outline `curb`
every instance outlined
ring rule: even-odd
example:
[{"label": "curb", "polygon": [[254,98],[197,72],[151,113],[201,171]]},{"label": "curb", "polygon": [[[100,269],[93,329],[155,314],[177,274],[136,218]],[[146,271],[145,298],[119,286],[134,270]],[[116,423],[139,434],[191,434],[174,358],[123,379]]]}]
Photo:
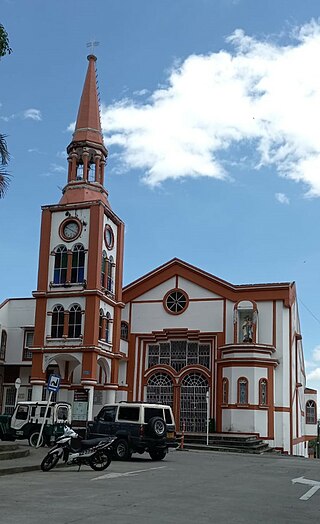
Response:
[{"label": "curb", "polygon": [[38,470],[40,470],[40,465],[36,464],[38,465],[20,466],[18,466],[1,469],[0,470],[0,476],[4,476],[6,475],[20,473]]}]

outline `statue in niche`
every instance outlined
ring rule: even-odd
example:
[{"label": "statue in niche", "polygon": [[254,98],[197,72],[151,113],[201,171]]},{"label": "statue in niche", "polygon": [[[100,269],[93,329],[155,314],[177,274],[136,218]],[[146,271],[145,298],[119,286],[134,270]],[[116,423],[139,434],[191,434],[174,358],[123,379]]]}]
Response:
[{"label": "statue in niche", "polygon": [[243,338],[243,342],[248,343],[252,343],[253,339],[253,324],[252,319],[248,316],[246,316],[244,321],[242,325]]}]

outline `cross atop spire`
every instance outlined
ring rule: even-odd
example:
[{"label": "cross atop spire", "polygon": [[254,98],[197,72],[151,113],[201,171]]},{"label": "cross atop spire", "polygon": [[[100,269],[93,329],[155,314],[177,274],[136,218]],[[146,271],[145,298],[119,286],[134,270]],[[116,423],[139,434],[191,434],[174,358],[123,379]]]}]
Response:
[{"label": "cross atop spire", "polygon": [[90,48],[91,53],[90,54],[94,55],[94,47],[98,46],[99,44],[99,42],[97,41],[93,41],[93,40],[91,41],[86,44],[87,48]]},{"label": "cross atop spire", "polygon": [[[89,62],[85,81],[81,98],[75,129],[73,136],[73,142],[80,142],[87,141],[102,145],[103,145],[103,138],[101,128],[97,83],[95,63],[97,59],[92,53],[87,57]],[[94,45],[95,41],[91,44]]]}]

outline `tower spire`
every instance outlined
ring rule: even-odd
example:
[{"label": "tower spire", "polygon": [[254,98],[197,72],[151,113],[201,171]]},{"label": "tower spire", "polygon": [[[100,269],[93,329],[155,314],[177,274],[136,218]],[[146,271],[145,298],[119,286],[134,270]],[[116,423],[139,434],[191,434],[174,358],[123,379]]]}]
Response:
[{"label": "tower spire", "polygon": [[87,57],[89,62],[85,81],[79,107],[75,130],[73,136],[73,141],[88,141],[97,143],[103,145],[103,138],[101,128],[98,94],[95,63],[97,59],[92,53]]},{"label": "tower spire", "polygon": [[64,188],[60,204],[83,202],[95,200],[101,200],[109,206],[107,198],[108,194],[106,190],[103,186],[104,182],[104,169],[108,152],[104,145],[100,117],[99,100],[97,84],[97,78],[95,62],[97,60],[95,55],[91,54],[87,57],[89,62],[78,111],[75,129],[71,142],[67,148],[69,166],[67,184]]}]

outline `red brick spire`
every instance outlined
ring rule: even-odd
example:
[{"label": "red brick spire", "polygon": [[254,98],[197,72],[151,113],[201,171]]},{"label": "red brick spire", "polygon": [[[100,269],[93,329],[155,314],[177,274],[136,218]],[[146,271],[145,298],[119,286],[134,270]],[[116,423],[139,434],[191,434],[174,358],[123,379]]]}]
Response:
[{"label": "red brick spire", "polygon": [[87,72],[80,103],[75,130],[73,136],[73,142],[80,142],[87,141],[97,143],[103,145],[103,138],[101,128],[98,93],[97,89],[96,70],[95,65],[96,57],[92,54],[87,57],[89,62]]},{"label": "red brick spire", "polygon": [[108,152],[103,142],[103,138],[101,127],[95,63],[97,58],[92,54],[87,57],[89,61],[87,72],[80,102],[76,125],[72,140],[67,148],[68,158],[68,175],[67,184],[63,190],[63,194],[60,200],[60,204],[67,204],[98,200],[102,201],[109,206],[108,199],[108,193],[104,186],[104,171]]}]

